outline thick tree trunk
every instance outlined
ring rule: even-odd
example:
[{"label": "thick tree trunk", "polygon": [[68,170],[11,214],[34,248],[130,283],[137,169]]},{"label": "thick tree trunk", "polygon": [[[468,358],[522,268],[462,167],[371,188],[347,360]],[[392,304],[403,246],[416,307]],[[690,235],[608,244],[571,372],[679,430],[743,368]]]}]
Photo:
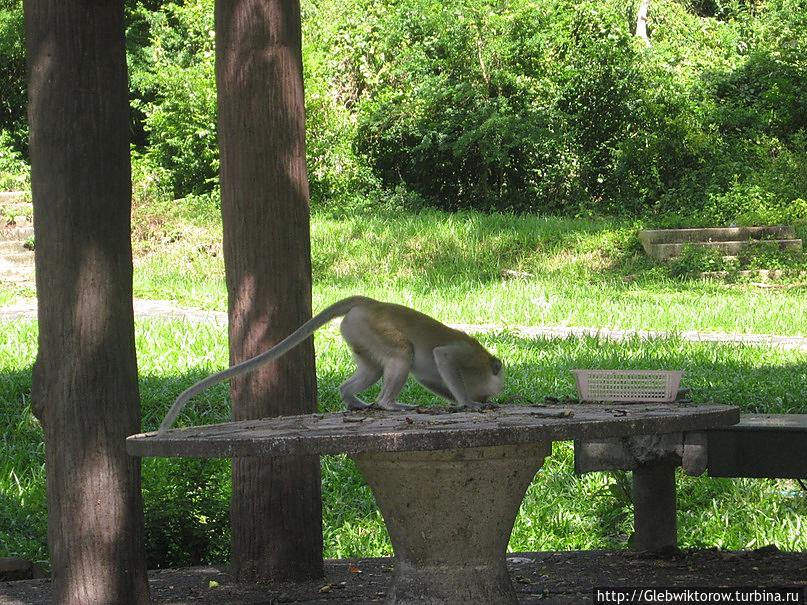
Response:
[{"label": "thick tree trunk", "polygon": [[[308,186],[306,167],[300,12],[298,0],[219,0],[216,4],[217,55],[216,63],[219,109],[219,140],[221,152],[221,184],[225,263],[229,301],[230,363],[236,364],[273,346],[311,316],[311,279]],[[242,579],[276,579],[317,577],[323,575],[319,457],[310,456],[301,458],[237,459],[233,461],[233,490],[231,509],[233,572]],[[307,342],[273,363],[231,382],[234,419],[316,412],[316,385],[312,341]]]},{"label": "thick tree trunk", "polygon": [[141,430],[132,304],[132,263],[130,233],[131,187],[128,130],[129,120],[127,71],[124,48],[123,1],[25,0],[26,43],[28,56],[30,140],[36,242],[36,278],[39,301],[39,350],[33,377],[33,405],[45,432],[48,502],[48,536],[54,583],[54,602],[62,604],[147,603],[149,599],[142,540],[143,524],[139,461],[126,455],[124,437]]}]

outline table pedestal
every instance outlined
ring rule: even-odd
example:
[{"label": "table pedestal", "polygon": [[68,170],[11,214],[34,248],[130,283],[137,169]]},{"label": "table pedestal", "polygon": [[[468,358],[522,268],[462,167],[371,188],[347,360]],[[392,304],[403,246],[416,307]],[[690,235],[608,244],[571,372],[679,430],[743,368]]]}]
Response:
[{"label": "table pedestal", "polygon": [[516,516],[526,490],[546,456],[551,453],[551,441],[531,444],[430,451],[365,453],[352,456],[373,491],[389,532],[395,556],[394,578],[387,602],[397,604],[517,604],[517,597],[506,568],[506,549]]}]

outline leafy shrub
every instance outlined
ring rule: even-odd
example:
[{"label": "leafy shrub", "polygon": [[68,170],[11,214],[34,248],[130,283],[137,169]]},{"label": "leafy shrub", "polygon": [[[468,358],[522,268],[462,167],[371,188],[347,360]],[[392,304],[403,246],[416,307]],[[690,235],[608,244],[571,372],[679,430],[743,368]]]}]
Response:
[{"label": "leafy shrub", "polygon": [[749,269],[768,269],[773,270],[780,269],[807,269],[807,259],[801,250],[793,250],[781,249],[777,246],[773,246],[762,242],[753,242],[739,255],[738,259],[741,267]]},{"label": "leafy shrub", "polygon": [[728,271],[736,270],[738,266],[736,259],[725,257],[723,252],[714,247],[693,245],[685,245],[680,256],[670,260],[668,267],[670,274],[674,277],[688,276],[705,272]]},{"label": "leafy shrub", "polygon": [[[543,80],[535,73],[548,67],[546,28],[550,15],[540,16],[528,2],[500,3],[459,0],[435,4],[422,0],[411,0],[391,6],[380,22],[376,53],[387,59],[379,79],[358,103],[356,150],[366,156],[386,187],[405,185],[438,206],[454,210],[462,208],[539,209],[576,195],[574,173],[578,169],[567,133],[569,116],[555,105],[559,87]],[[358,56],[348,62],[360,63]]]},{"label": "leafy shrub", "polygon": [[21,153],[15,149],[11,136],[8,132],[0,130],[0,191],[6,190],[13,191],[30,191],[30,170]]},{"label": "leafy shrub", "polygon": [[[312,204],[319,207],[328,206],[333,210],[352,208],[361,203],[365,194],[377,189],[377,179],[366,162],[354,152],[355,121],[351,109],[356,101],[363,76],[352,71],[342,73],[339,67],[345,45],[359,43],[356,37],[345,39],[338,20],[332,18],[333,14],[348,14],[353,18],[363,13],[359,2],[345,2],[341,0],[303,2],[303,68],[305,76],[307,160]],[[368,14],[372,16],[372,7],[368,6]]]},{"label": "leafy shrub", "polygon": [[143,155],[152,165],[166,171],[174,197],[209,191],[214,187],[218,171],[218,154],[216,138],[215,46],[211,0],[193,0],[182,4],[167,3],[154,13],[141,5],[131,15],[129,29],[141,32],[150,45],[132,57],[133,69],[132,83],[137,95],[132,105],[143,117],[143,127],[148,139]]},{"label": "leafy shrub", "polygon": [[[361,38],[355,53],[344,49],[343,73],[358,73],[356,150],[367,158],[386,187],[406,186],[442,208],[507,208],[572,213],[677,213],[703,223],[752,222],[789,214],[788,205],[807,191],[803,167],[804,105],[798,101],[806,88],[803,56],[796,53],[805,45],[803,0],[775,0],[754,3],[718,2],[690,4],[669,0],[652,3],[650,28],[654,47],[646,50],[631,37],[632,4],[618,1],[572,3],[559,0],[502,3],[456,0],[435,5],[424,0],[406,0],[377,7],[368,30],[344,21],[345,39]],[[730,200],[754,192],[745,205]],[[371,75],[357,66],[379,67]]]},{"label": "leafy shrub", "polygon": [[195,460],[151,459],[144,462],[143,487],[145,526],[145,548],[149,568],[195,565],[226,560],[229,550],[229,464],[225,461]]},{"label": "leafy shrub", "polygon": [[[666,165],[686,167],[663,185],[654,208],[660,214],[675,213],[689,218],[689,225],[759,224],[802,220],[803,212],[796,201],[807,192],[805,132],[807,113],[799,100],[807,89],[807,71],[803,51],[807,49],[807,4],[802,0],[773,0],[732,7],[729,22],[719,23],[709,40],[701,39],[692,28],[680,29],[686,18],[662,2],[661,17],[669,19],[658,30],[655,71],[687,61],[669,81],[670,87],[657,100],[659,109],[656,129],[660,140],[672,145]],[[652,77],[653,82],[664,82],[666,78]]]},{"label": "leafy shrub", "polygon": [[[25,150],[27,138],[26,109],[26,70],[24,40],[23,7],[22,0],[0,0],[0,75],[0,132],[6,139],[0,142],[0,151],[6,147],[21,151]],[[5,167],[0,165],[0,179]]]},{"label": "leafy shrub", "polygon": [[[799,200],[807,199],[807,0],[653,0],[649,15],[650,49],[632,36],[636,6],[633,0],[513,0],[503,3],[490,0],[306,0],[302,3],[308,163],[313,203],[339,211],[377,200],[455,208],[499,209],[584,215],[640,213],[659,223],[680,220],[691,226],[804,220]],[[143,175],[153,173],[174,198],[213,191],[218,163],[215,128],[213,0],[170,1],[140,0],[127,4],[127,43],[133,102],[132,133]],[[0,0],[0,70],[9,76],[0,83],[0,129],[9,132],[12,149],[25,153],[22,0]]]},{"label": "leafy shrub", "polygon": [[807,258],[802,251],[781,249],[777,246],[760,241],[750,243],[735,257],[726,256],[718,249],[706,246],[686,245],[680,256],[670,260],[667,268],[670,275],[674,277],[685,277],[696,276],[706,272],[725,272],[734,273],[740,270],[753,270],[757,269],[776,270],[807,270]]},{"label": "leafy shrub", "polygon": [[721,224],[756,225],[785,224],[807,220],[807,203],[800,198],[784,204],[773,191],[755,183],[736,181],[726,192],[708,194],[706,202],[695,214],[697,220],[701,223]]}]

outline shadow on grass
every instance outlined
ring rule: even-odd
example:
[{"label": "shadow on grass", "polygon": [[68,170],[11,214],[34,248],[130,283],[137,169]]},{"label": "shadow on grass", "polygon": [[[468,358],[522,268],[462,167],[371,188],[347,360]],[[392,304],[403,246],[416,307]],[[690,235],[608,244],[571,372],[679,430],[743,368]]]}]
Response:
[{"label": "shadow on grass", "polygon": [[[807,399],[807,355],[777,352],[766,348],[687,343],[673,339],[641,340],[613,343],[591,337],[560,340],[528,339],[506,334],[484,336],[482,340],[506,361],[508,380],[502,399],[518,395],[538,402],[548,395],[573,395],[574,389],[569,369],[592,367],[649,368],[683,368],[686,372],[684,383],[691,388],[696,403],[710,402],[739,405],[746,412],[804,412]],[[227,561],[229,550],[228,510],[230,487],[230,465],[228,460],[147,459],[142,463],[148,561],[151,568]],[[40,559],[45,551],[44,494],[44,452],[40,427],[30,413],[30,369],[0,372],[0,434],[4,453],[0,478],[0,555]],[[350,461],[336,456],[323,461],[324,524],[328,556],[381,553],[388,549],[381,519],[373,505],[372,496]],[[563,531],[579,532],[568,541],[616,545],[626,521],[625,498],[596,497],[578,493],[581,480],[569,476],[568,461],[557,470],[554,485],[568,485],[568,494],[557,500],[558,519],[563,518]],[[146,374],[139,377],[145,431],[155,429],[174,398],[183,390],[209,373],[201,368],[182,374]],[[189,406],[180,423],[198,425],[227,421],[230,415],[226,383],[199,395]],[[340,410],[337,385],[346,378],[343,360],[334,362],[335,354],[321,360],[318,376],[320,410]],[[423,404],[434,402],[435,397],[410,381],[400,400]],[[573,511],[595,521],[582,528],[575,526]]]}]

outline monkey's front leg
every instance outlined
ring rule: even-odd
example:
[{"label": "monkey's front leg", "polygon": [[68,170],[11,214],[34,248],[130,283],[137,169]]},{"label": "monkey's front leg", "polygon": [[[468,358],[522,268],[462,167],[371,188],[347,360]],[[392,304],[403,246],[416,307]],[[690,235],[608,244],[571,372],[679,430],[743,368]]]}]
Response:
[{"label": "monkey's front leg", "polygon": [[378,407],[387,410],[413,410],[416,406],[399,403],[397,399],[407,380],[412,364],[411,354],[397,358],[391,358],[387,360],[383,370],[383,385],[377,401]]},{"label": "monkey's front leg", "polygon": [[434,348],[433,354],[438,371],[446,387],[450,391],[459,409],[469,409],[473,411],[480,411],[483,404],[473,401],[469,395],[460,368],[460,362],[464,353],[463,345],[448,345]]}]

